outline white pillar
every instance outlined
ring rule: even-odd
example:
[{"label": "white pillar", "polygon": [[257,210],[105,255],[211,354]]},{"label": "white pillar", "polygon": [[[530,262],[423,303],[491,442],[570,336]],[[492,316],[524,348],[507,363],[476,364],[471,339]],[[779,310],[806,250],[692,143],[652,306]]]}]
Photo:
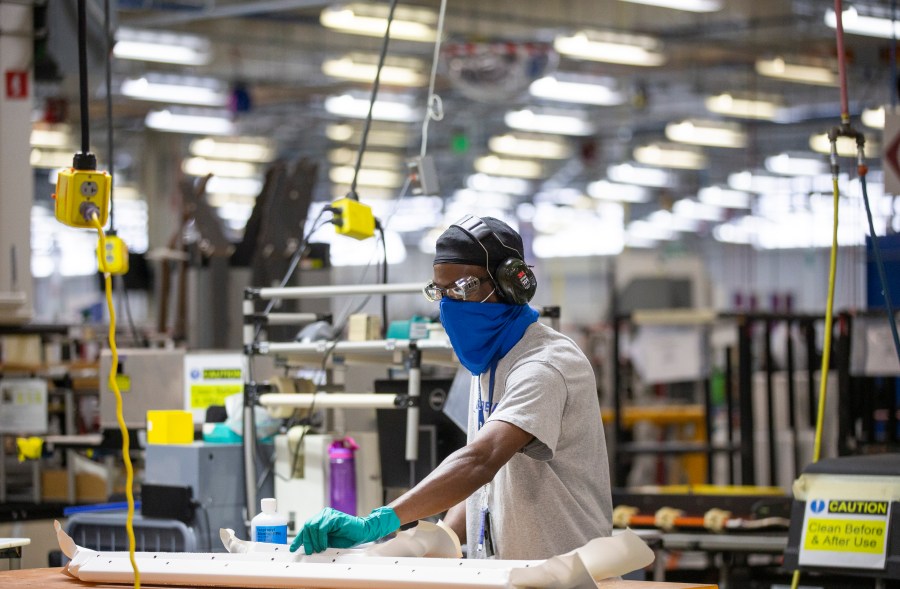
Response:
[{"label": "white pillar", "polygon": [[34,195],[34,178],[29,159],[30,149],[31,114],[33,101],[32,48],[33,23],[31,3],[0,3],[0,20],[3,24],[3,33],[0,37],[0,176],[3,180],[0,184],[0,321],[24,322],[31,318],[33,311],[32,297],[33,289],[31,269],[30,226],[31,211]]}]

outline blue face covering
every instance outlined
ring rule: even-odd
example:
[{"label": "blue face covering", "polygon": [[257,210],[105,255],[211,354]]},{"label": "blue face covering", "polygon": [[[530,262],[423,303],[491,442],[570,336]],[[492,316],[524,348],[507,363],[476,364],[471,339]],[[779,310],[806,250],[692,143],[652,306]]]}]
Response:
[{"label": "blue face covering", "polygon": [[480,375],[497,362],[517,344],[528,327],[538,319],[539,313],[527,305],[515,305],[500,303],[480,303],[455,300],[445,297],[440,300],[440,317],[454,350],[462,365],[474,375]]}]

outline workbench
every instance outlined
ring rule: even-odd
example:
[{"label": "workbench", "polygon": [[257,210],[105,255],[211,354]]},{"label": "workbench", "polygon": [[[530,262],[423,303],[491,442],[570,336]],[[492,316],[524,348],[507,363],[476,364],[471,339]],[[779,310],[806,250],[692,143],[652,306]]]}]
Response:
[{"label": "workbench", "polygon": [[[85,583],[62,574],[61,568],[38,568],[13,571],[0,572],[0,587],[6,589],[127,589],[130,585],[121,585]],[[702,584],[669,583],[634,581],[620,581],[607,580],[598,582],[598,589],[716,589],[716,585]],[[146,585],[142,583],[141,587],[164,587],[168,589],[193,589],[188,587],[171,585],[161,586]]]}]

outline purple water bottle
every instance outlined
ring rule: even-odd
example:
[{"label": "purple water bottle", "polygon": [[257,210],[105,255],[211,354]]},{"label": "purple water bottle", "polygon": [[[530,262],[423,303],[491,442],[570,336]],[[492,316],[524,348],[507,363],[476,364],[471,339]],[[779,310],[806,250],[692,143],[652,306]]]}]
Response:
[{"label": "purple water bottle", "polygon": [[359,448],[354,439],[348,436],[334,442],[329,446],[328,453],[330,465],[329,494],[329,503],[332,508],[351,515],[356,515],[357,507],[354,452]]}]

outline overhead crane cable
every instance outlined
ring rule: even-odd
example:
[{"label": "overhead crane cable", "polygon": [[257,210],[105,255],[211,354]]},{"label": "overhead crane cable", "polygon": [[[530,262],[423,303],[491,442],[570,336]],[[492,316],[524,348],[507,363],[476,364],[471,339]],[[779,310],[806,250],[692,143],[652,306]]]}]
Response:
[{"label": "overhead crane cable", "polygon": [[440,50],[442,39],[447,0],[441,0],[438,18],[436,37],[433,54],[432,64],[427,99],[425,116],[423,121],[420,153],[420,157],[424,157],[427,151],[428,133],[429,124],[432,119],[438,121],[442,120],[444,116],[442,99],[434,91],[437,71],[440,55]]},{"label": "overhead crane cable", "polygon": [[378,61],[367,113],[360,141],[352,179],[348,197],[354,200],[358,200],[358,196],[356,190],[359,172],[361,167],[362,159],[366,149],[369,132],[373,116],[373,111],[377,96],[380,84],[380,78],[386,57],[390,38],[390,30],[398,0],[391,0],[387,17],[385,31]]}]

